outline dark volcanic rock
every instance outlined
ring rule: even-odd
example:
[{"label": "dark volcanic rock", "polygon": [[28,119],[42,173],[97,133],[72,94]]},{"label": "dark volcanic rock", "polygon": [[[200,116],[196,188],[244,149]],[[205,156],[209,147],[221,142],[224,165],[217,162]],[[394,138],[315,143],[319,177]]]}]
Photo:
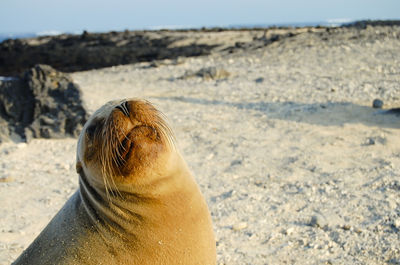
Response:
[{"label": "dark volcanic rock", "polygon": [[37,64],[45,64],[50,65],[56,69],[65,72],[79,71],[140,62],[167,59],[172,59],[180,57],[207,55],[214,46],[202,44],[192,44],[175,47],[170,47],[171,43],[179,41],[182,37],[167,33],[143,32],[113,32],[100,34],[96,34],[85,32],[80,35],[71,35],[47,36],[30,39],[26,39],[6,40],[0,43],[0,75],[5,76],[12,76],[22,72]]},{"label": "dark volcanic rock", "polygon": [[400,26],[400,20],[360,20],[362,21],[357,21],[353,22],[343,25],[344,27],[348,27],[365,28],[368,26]]},{"label": "dark volcanic rock", "polygon": [[373,108],[382,108],[384,103],[383,102],[382,100],[378,99],[374,99],[372,104]]},{"label": "dark volcanic rock", "polygon": [[89,116],[82,104],[81,95],[81,91],[68,75],[57,71],[46,65],[36,65],[35,67],[26,72],[22,77],[0,82],[0,142],[10,139],[15,140],[25,140],[29,141],[32,138],[60,138],[68,136],[75,137],[79,135],[80,131]]},{"label": "dark volcanic rock", "polygon": [[398,28],[400,21],[360,21],[341,27],[307,27],[303,28],[279,27],[247,29],[224,29],[218,28],[212,29],[173,31],[164,30],[156,31],[132,31],[101,33],[90,33],[85,31],[80,35],[70,35],[66,34],[55,36],[44,36],[36,38],[18,39],[9,39],[0,43],[0,76],[14,76],[38,64],[45,64],[50,65],[56,69],[65,72],[79,71],[140,62],[147,62],[184,57],[207,55],[214,53],[232,53],[263,48],[273,44],[288,43],[295,39],[304,38],[304,45],[313,46],[315,41],[322,40],[328,45],[341,43],[345,41],[367,41],[384,40],[388,38],[395,38],[399,39]]}]

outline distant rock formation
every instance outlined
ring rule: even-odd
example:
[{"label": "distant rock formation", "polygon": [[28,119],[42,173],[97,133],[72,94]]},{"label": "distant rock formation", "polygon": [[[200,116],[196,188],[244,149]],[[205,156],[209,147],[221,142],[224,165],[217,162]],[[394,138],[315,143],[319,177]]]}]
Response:
[{"label": "distant rock formation", "polygon": [[[383,39],[397,30],[383,29],[378,35],[375,30],[367,29],[373,27],[398,27],[400,20],[392,21],[361,21],[349,24],[342,27],[305,27],[301,28],[285,27],[256,28],[244,29],[227,29],[219,28],[195,30],[187,30],[131,31],[100,33],[89,33],[85,31],[79,35],[64,34],[56,36],[45,36],[34,38],[6,40],[0,43],[0,76],[14,76],[38,64],[45,64],[50,65],[59,71],[68,72],[80,71],[141,62],[149,62],[167,59],[177,59],[181,57],[186,57],[208,55],[214,53],[231,53],[262,48],[277,42],[283,42],[300,35],[307,35],[304,39],[317,38],[332,42],[337,38],[352,40],[369,39],[373,40],[377,38]],[[156,62],[153,66],[157,66]]]},{"label": "distant rock formation", "polygon": [[400,26],[400,20],[359,20],[361,21],[357,21],[342,25],[345,27],[349,27],[364,28],[364,29],[368,26],[373,26],[371,27],[380,26]]},{"label": "distant rock formation", "polygon": [[0,45],[0,76],[11,76],[24,71],[37,64],[45,64],[50,65],[59,71],[68,72],[87,70],[146,61],[166,59],[174,59],[180,56],[186,57],[191,56],[196,56],[209,54],[213,46],[204,44],[188,44],[171,47],[171,44],[182,39],[182,36],[168,33],[169,32],[113,32],[100,34],[88,33],[86,31],[80,35],[70,35],[48,36],[29,39],[11,39],[3,41]]},{"label": "distant rock formation", "polygon": [[0,43],[0,76],[13,76],[26,70],[37,64],[45,64],[50,65],[59,71],[68,72],[80,71],[141,62],[149,62],[167,59],[177,59],[181,57],[189,57],[207,55],[218,52],[230,53],[238,50],[258,48],[282,39],[296,35],[296,29],[292,28],[281,29],[277,28],[269,29],[230,30],[217,28],[212,29],[177,31],[162,30],[158,31],[132,31],[101,33],[89,33],[85,31],[80,35],[65,34],[56,36],[44,36],[35,38],[19,39],[9,39]]},{"label": "distant rock formation", "polygon": [[56,71],[52,67],[45,65],[38,65],[25,72],[23,76],[18,78],[0,81],[0,142],[11,140],[18,141],[28,141],[33,138],[62,138],[68,136],[77,137],[88,117],[87,112],[82,104],[81,92],[78,86],[74,83],[69,75]]}]

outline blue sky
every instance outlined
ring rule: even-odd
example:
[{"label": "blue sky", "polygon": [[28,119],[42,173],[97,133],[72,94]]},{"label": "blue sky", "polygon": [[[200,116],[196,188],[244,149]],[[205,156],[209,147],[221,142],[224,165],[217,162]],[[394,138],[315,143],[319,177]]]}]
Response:
[{"label": "blue sky", "polygon": [[200,1],[178,0],[163,1],[159,0],[111,0],[107,1],[99,0],[1,0],[0,7],[0,33],[18,33],[37,32],[53,30],[66,32],[97,31],[147,29],[162,26],[194,27],[213,26],[246,25],[261,24],[265,25],[298,22],[316,22],[334,19],[400,19],[400,0],[305,0],[301,1],[297,0],[204,0]]}]

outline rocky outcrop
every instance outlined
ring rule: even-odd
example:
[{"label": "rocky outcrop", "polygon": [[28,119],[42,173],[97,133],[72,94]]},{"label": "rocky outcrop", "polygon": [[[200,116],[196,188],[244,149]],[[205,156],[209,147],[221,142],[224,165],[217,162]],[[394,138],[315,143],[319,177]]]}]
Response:
[{"label": "rocky outcrop", "polygon": [[180,40],[181,36],[161,32],[157,33],[145,32],[115,32],[100,34],[94,34],[85,32],[80,35],[65,35],[41,37],[30,39],[11,39],[5,41],[0,44],[0,76],[11,76],[21,72],[37,64],[45,64],[50,65],[56,69],[65,72],[69,72],[93,69],[125,64],[147,61],[157,60],[170,58],[171,59],[181,56],[196,56],[209,54],[213,46],[204,44],[190,44],[173,47],[169,47],[172,43]]},{"label": "rocky outcrop", "polygon": [[367,26],[400,26],[400,20],[359,20],[361,21],[357,21],[343,25],[345,27],[365,28],[367,28]]},{"label": "rocky outcrop", "polygon": [[61,138],[69,136],[75,137],[79,135],[80,131],[89,116],[82,104],[81,92],[78,86],[74,83],[69,75],[56,71],[52,67],[45,65],[37,65],[23,74],[23,76],[13,79],[0,81],[0,142],[11,140],[18,141],[28,141],[33,138]]},{"label": "rocky outcrop", "polygon": [[390,29],[400,25],[400,21],[361,21],[340,27],[306,27],[302,28],[280,27],[245,29],[220,29],[183,30],[171,31],[167,30],[153,31],[132,31],[101,33],[92,33],[84,32],[80,35],[70,35],[66,34],[55,36],[44,36],[36,38],[6,40],[0,43],[0,76],[14,76],[38,64],[47,64],[60,71],[67,72],[72,72],[147,61],[153,61],[183,57],[207,55],[213,53],[231,53],[246,50],[258,49],[277,42],[284,42],[300,35],[305,35],[305,39],[311,39],[315,38],[324,40],[336,38],[341,38],[347,40],[365,38],[377,39],[375,30],[367,29],[373,27],[387,27],[380,32],[381,40],[394,32]]},{"label": "rocky outcrop", "polygon": [[0,43],[0,76],[12,76],[24,71],[37,64],[47,64],[60,71],[71,72],[142,62],[206,55],[217,52],[233,52],[237,50],[264,46],[284,38],[294,36],[298,30],[291,28],[281,29],[276,27],[275,29],[233,30],[213,29],[178,31],[163,30],[159,31],[132,31],[101,33],[91,33],[85,32],[80,35],[70,35],[46,36],[35,38],[6,40]]}]

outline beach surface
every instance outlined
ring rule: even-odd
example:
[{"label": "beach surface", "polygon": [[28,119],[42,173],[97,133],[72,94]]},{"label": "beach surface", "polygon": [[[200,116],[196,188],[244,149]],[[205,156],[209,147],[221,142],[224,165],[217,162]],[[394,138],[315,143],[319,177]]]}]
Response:
[{"label": "beach surface", "polygon": [[[178,145],[194,175],[208,203],[212,217],[217,244],[218,264],[400,264],[400,117],[384,110],[400,106],[400,27],[368,27],[358,30],[347,29],[308,31],[264,45],[251,41],[246,49],[238,49],[233,52],[217,52],[206,56],[161,60],[72,73],[72,78],[82,88],[84,104],[91,113],[109,100],[129,97],[144,98],[156,105],[167,117],[176,137]],[[78,187],[78,176],[75,171],[76,139],[35,139],[28,143],[5,142],[0,145],[0,264],[10,264],[35,238]],[[372,108],[373,99],[383,100],[383,109]]]}]

